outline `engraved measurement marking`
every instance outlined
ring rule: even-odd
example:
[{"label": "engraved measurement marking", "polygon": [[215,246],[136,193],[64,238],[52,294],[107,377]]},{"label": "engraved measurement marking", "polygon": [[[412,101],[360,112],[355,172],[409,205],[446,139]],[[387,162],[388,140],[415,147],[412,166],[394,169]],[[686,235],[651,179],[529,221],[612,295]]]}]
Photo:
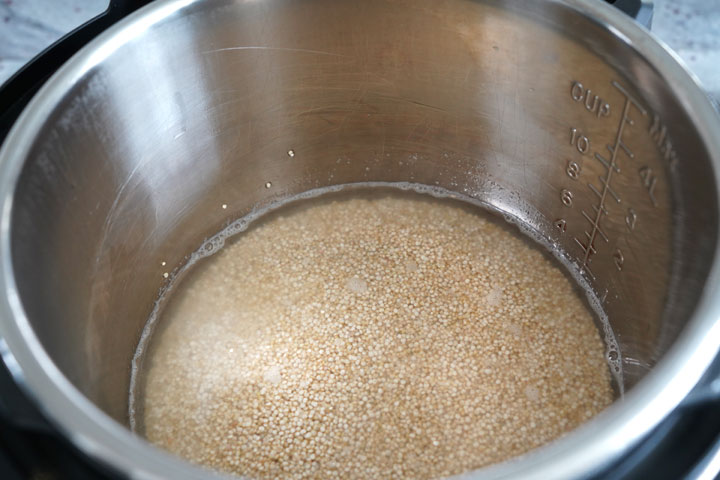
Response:
[{"label": "engraved measurement marking", "polygon": [[630,231],[634,231],[637,219],[637,214],[634,209],[632,207],[628,208],[627,213],[625,220],[627,226]]},{"label": "engraved measurement marking", "polygon": [[605,303],[607,299],[608,293],[609,292],[607,288],[603,290],[605,291],[604,292],[600,299],[601,304],[602,303]]},{"label": "engraved measurement marking", "polygon": [[567,165],[566,172],[569,177],[574,180],[578,180],[581,171],[581,167],[577,162],[570,160]]},{"label": "engraved measurement marking", "polygon": [[618,247],[615,252],[613,256],[614,261],[615,265],[618,270],[618,271],[622,271],[624,263],[624,256],[621,250]]},{"label": "engraved measurement marking", "polygon": [[620,203],[621,201],[618,195],[610,186],[607,182],[606,178],[599,176],[598,178],[603,185],[605,190],[609,193],[616,202],[616,203]]},{"label": "engraved measurement marking", "polygon": [[613,169],[618,173],[620,172],[619,167],[616,166],[618,165],[612,165],[603,157],[598,153],[596,152],[594,156],[606,169]]},{"label": "engraved measurement marking", "polygon": [[602,210],[605,215],[607,215],[607,211],[604,206],[597,205],[593,205],[592,207],[596,214],[599,211],[597,210]]},{"label": "engraved measurement marking", "polygon": [[657,202],[654,193],[657,181],[657,178],[652,169],[648,166],[643,166],[638,171],[643,185],[647,191],[650,199],[654,207],[657,207]]},{"label": "engraved measurement marking", "polygon": [[[597,233],[607,242],[610,241],[608,237],[599,226],[597,229]],[[590,224],[593,224],[595,220],[588,215],[585,211],[581,212],[584,218],[590,222]],[[586,236],[590,239],[591,234],[586,231],[585,232]]]},{"label": "engraved measurement marking", "polygon": [[565,233],[567,227],[567,223],[565,219],[560,218],[560,219],[555,220],[554,224],[555,226],[560,232]]},{"label": "engraved measurement marking", "polygon": [[567,207],[572,207],[573,201],[573,196],[572,192],[564,188],[561,192],[561,200],[563,204]]},{"label": "engraved measurement marking", "polygon": [[[586,239],[585,243],[576,237],[575,240],[583,252],[581,267],[595,280],[595,276],[589,266],[592,255],[596,253],[595,241],[599,235],[606,243],[610,240],[601,227],[600,223],[603,215],[608,214],[605,204],[609,197],[614,199],[618,203],[622,203],[619,195],[611,188],[612,174],[621,172],[617,162],[618,158],[618,153],[621,149],[631,160],[635,156],[622,139],[626,125],[634,125],[633,121],[629,116],[631,107],[635,106],[644,116],[648,112],[617,82],[613,81],[612,85],[622,93],[625,98],[621,116],[613,145],[608,144],[607,148],[610,153],[609,160],[598,153],[593,156],[607,169],[604,177],[599,177],[602,186],[599,190],[593,183],[588,184],[589,188],[598,198],[598,203],[593,206],[593,216],[582,210],[582,215],[590,224],[590,231],[584,230]],[[621,271],[625,259],[619,249],[614,254],[615,265]]]},{"label": "engraved measurement marking", "polygon": [[608,116],[610,113],[610,105],[601,98],[598,94],[593,95],[592,90],[583,86],[583,84],[578,81],[573,81],[571,88],[571,96],[573,100],[584,105],[585,109],[590,112],[595,113],[598,118],[602,116]]},{"label": "engraved measurement marking", "polygon": [[665,160],[668,161],[672,170],[676,169],[678,162],[677,154],[674,149],[669,135],[668,134],[666,125],[662,121],[658,114],[653,113],[653,120],[649,129],[649,133],[652,139],[659,148],[660,152]]},{"label": "engraved measurement marking", "polygon": [[570,144],[575,146],[580,154],[586,154],[590,149],[590,141],[587,136],[584,135],[575,128],[571,128],[571,133]]}]

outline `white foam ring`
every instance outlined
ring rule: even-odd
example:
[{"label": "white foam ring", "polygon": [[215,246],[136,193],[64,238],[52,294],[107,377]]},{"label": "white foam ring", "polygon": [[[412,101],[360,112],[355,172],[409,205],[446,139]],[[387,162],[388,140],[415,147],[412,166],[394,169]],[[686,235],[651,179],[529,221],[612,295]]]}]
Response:
[{"label": "white foam ring", "polygon": [[[504,220],[518,228],[520,232],[545,248],[563,265],[585,293],[589,304],[600,323],[606,347],[605,356],[620,396],[624,395],[621,354],[620,349],[606,314],[602,308],[602,302],[597,296],[579,266],[565,255],[551,239],[545,236],[516,215],[486,202],[439,187],[405,182],[361,182],[314,189],[278,200],[264,206],[257,206],[247,215],[234,221],[218,233],[204,241],[200,247],[192,253],[185,264],[171,273],[166,283],[160,290],[152,311],[144,328],[135,353],[132,360],[129,399],[129,422],[132,432],[137,430],[136,410],[137,404],[137,391],[143,358],[157,323],[160,311],[166,299],[182,278],[184,273],[200,260],[215,254],[224,247],[226,240],[245,231],[258,218],[287,204],[345,190],[357,190],[369,188],[392,188],[440,198],[447,198],[463,201],[493,212],[500,215]],[[523,211],[530,213],[533,209],[526,205],[522,205]],[[522,201],[519,197],[512,200],[516,204]]]}]

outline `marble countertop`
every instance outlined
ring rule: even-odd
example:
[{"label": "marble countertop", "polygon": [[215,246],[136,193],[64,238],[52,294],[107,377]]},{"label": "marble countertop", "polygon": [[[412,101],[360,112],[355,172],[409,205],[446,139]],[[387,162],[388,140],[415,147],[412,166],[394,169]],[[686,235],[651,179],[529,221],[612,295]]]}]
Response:
[{"label": "marble countertop", "polygon": [[[0,84],[36,54],[70,30],[103,11],[109,0],[0,0]],[[720,101],[720,0],[654,0],[654,16],[651,31],[679,54],[691,71],[695,73],[706,89],[716,102]]]}]

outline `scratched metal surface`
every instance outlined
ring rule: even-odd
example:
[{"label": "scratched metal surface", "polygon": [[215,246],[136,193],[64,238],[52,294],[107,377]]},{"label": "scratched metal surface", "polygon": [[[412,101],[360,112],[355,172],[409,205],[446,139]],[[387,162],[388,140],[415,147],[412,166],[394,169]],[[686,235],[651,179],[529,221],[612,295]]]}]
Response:
[{"label": "scratched metal surface", "polygon": [[[0,84],[37,53],[67,32],[103,10],[107,4],[107,0],[0,0]],[[652,31],[677,52],[689,67],[700,79],[706,89],[716,101],[720,101],[720,2],[704,0],[655,0],[654,17]]]}]

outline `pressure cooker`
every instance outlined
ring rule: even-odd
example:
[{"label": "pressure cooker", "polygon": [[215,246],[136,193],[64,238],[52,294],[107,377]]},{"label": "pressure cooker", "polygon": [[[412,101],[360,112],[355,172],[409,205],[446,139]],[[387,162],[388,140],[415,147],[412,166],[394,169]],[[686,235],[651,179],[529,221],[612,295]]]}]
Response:
[{"label": "pressure cooker", "polygon": [[157,0],[130,13],[137,5],[120,2],[51,50],[2,89],[2,122],[6,135],[0,151],[0,351],[4,363],[1,437],[12,463],[34,447],[78,478],[98,474],[123,478],[209,478],[214,475],[154,447],[129,430],[128,396],[133,356],[148,316],[167,284],[160,261],[180,269],[190,252],[233,220],[303,192],[347,184],[424,185],[443,188],[495,210],[571,264],[577,280],[591,291],[608,320],[618,348],[607,353],[622,372],[621,398],[596,418],[559,440],[512,461],[467,473],[466,478],[663,478],[714,475],[720,461],[720,288],[719,225],[720,119],[700,87],[675,56],[631,17],[599,0],[365,0]]}]

